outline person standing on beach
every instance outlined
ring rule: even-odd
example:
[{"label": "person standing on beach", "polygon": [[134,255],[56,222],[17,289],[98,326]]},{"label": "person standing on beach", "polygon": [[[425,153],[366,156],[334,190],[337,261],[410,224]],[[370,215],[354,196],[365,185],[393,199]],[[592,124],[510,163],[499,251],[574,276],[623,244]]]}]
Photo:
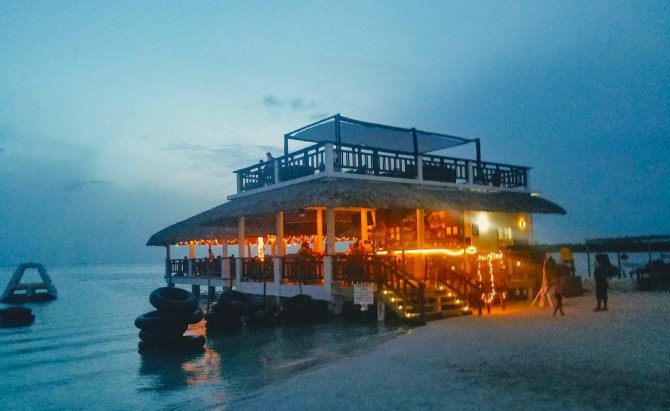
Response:
[{"label": "person standing on beach", "polygon": [[553,313],[554,318],[559,310],[562,317],[564,315],[563,308],[563,298],[562,285],[561,272],[557,271],[553,279],[554,294],[557,303]]},{"label": "person standing on beach", "polygon": [[[597,302],[597,306],[594,311],[608,310],[607,306],[608,302],[607,289],[608,291],[608,277],[614,268],[611,264],[607,255],[605,254],[597,254],[595,257],[597,263],[594,270],[595,286],[595,290]],[[603,308],[601,308],[601,303],[603,304]]]}]

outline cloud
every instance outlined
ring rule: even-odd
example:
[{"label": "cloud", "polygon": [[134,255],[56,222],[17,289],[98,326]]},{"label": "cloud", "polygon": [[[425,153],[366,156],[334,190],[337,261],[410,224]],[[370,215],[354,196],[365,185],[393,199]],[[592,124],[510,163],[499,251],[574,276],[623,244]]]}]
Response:
[{"label": "cloud", "polygon": [[314,100],[308,101],[303,98],[296,97],[291,99],[290,105],[294,111],[307,109],[312,108],[316,106],[316,102]]},{"label": "cloud", "polygon": [[93,179],[88,180],[73,180],[65,182],[64,186],[66,190],[73,191],[77,191],[82,190],[87,187],[96,186],[104,186],[114,184],[110,181],[106,180]]},{"label": "cloud", "polygon": [[265,158],[265,152],[278,153],[283,153],[283,149],[276,146],[257,144],[252,145],[235,143],[212,146],[178,141],[165,146],[166,150],[181,152],[188,160],[193,162],[193,166],[198,167],[214,167],[222,172],[227,172],[232,168],[238,168],[242,166],[248,166],[258,162],[260,159]]},{"label": "cloud", "polygon": [[269,94],[271,95],[268,95],[264,96],[263,101],[264,106],[269,107],[273,107],[282,105],[282,104],[276,96]]},{"label": "cloud", "polygon": [[285,98],[276,96],[272,94],[269,94],[263,97],[263,105],[268,108],[281,108],[285,107],[289,108],[293,111],[298,111],[310,109],[317,107],[317,104],[315,100],[309,100],[305,98],[301,97],[289,97]]}]

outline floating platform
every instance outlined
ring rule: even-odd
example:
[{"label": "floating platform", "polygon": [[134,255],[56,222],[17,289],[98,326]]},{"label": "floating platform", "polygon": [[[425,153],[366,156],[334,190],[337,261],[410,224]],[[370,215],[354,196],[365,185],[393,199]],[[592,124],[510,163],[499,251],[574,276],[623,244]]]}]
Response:
[{"label": "floating platform", "polygon": [[[0,298],[0,302],[5,303],[17,303],[43,301],[48,301],[56,299],[58,295],[57,291],[52,281],[43,265],[39,263],[28,262],[19,264]],[[27,269],[36,269],[41,277],[42,282],[26,283],[21,283],[21,279]]]}]

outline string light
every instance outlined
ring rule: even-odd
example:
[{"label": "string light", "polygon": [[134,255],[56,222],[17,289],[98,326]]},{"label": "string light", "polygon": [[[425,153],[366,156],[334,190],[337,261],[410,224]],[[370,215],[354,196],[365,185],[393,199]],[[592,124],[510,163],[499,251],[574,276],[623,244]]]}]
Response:
[{"label": "string light", "polygon": [[[205,245],[209,246],[218,245],[238,245],[238,239],[225,240],[221,239],[213,239],[209,240],[203,239],[198,240],[184,241],[180,241],[175,244],[176,246],[185,245],[189,245],[192,241],[194,245]],[[303,242],[313,243],[317,240],[317,235],[302,235],[300,236],[289,236],[284,238],[284,243],[288,246],[295,245],[299,245]],[[264,244],[271,244],[276,242],[276,234],[263,236]],[[339,237],[335,237],[336,242],[348,242],[357,240],[357,237]],[[252,240],[245,239],[244,245],[255,245],[259,242],[256,237]],[[323,240],[327,242],[327,236],[322,236]]]},{"label": "string light", "polygon": [[[404,251],[405,254],[412,254],[435,255],[442,255],[457,256],[461,256],[466,253],[469,254],[475,254],[477,250],[474,246],[470,246],[465,249],[449,249],[445,248],[423,249],[412,249]],[[379,255],[388,255],[389,251],[385,250],[381,250],[376,253]],[[396,250],[391,252],[396,255],[401,255],[403,251],[399,250]]]},{"label": "string light", "polygon": [[[484,255],[479,255],[477,259],[477,277],[480,284],[483,284],[484,281],[482,273],[482,263],[485,262],[488,269],[488,274],[490,285],[490,291],[482,293],[481,300],[488,304],[492,303],[496,295],[495,280],[494,275],[493,262],[496,261],[501,263],[504,270],[503,256],[502,252],[494,252]],[[503,293],[501,298],[505,299],[505,294]]]}]

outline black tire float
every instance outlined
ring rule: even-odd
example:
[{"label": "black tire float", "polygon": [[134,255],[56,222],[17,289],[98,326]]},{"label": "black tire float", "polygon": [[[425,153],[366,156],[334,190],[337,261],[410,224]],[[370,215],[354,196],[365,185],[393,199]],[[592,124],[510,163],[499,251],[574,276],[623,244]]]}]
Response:
[{"label": "black tire float", "polygon": [[0,310],[0,326],[5,327],[17,327],[26,326],[32,324],[36,317],[32,314],[32,310],[28,308],[17,306]]},{"label": "black tire float", "polygon": [[192,313],[198,307],[198,301],[194,294],[182,289],[174,287],[162,287],[155,290],[150,294],[149,301],[155,308],[169,314],[172,314],[177,316]]},{"label": "black tire float", "polygon": [[193,294],[183,289],[168,287],[163,287],[155,290],[150,294],[149,301],[157,310],[140,315],[135,320],[135,326],[141,330],[139,334],[140,341],[138,345],[139,350],[154,349],[185,350],[202,349],[206,339],[201,336],[184,336],[183,334],[187,329],[189,324],[196,324],[203,320],[204,314],[202,310],[198,305],[198,300]]}]

